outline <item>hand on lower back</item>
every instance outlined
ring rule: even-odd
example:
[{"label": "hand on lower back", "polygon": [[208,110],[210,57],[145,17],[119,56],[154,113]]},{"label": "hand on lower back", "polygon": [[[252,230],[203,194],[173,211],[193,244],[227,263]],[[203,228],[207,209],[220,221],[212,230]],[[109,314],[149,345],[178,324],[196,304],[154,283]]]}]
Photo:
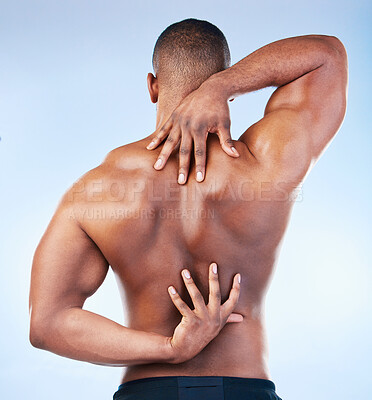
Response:
[{"label": "hand on lower back", "polygon": [[[199,353],[209,342],[215,338],[226,323],[239,322],[243,321],[243,316],[240,314],[232,313],[238,301],[240,292],[240,274],[235,275],[232,288],[228,300],[221,305],[221,296],[216,264],[212,263],[209,267],[209,287],[210,289],[208,305],[205,304],[203,297],[189,274],[190,278],[186,277],[185,273],[188,270],[183,270],[182,275],[187,289],[193,302],[195,309],[191,310],[187,305],[180,297],[178,293],[172,293],[173,286],[168,288],[169,293],[174,304],[183,316],[181,322],[175,329],[173,336],[169,338],[169,345],[172,349],[173,359],[172,363],[180,363],[189,360]],[[215,266],[216,273],[212,271]]]}]

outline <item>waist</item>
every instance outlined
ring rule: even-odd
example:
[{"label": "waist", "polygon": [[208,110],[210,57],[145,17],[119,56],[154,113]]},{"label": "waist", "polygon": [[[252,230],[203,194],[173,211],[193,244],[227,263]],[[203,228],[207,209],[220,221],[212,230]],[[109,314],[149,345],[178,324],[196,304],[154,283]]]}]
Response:
[{"label": "waist", "polygon": [[126,382],[119,385],[118,390],[114,395],[114,400],[117,399],[124,394],[133,394],[142,391],[166,388],[173,388],[175,392],[183,388],[191,388],[212,387],[224,391],[228,391],[230,386],[236,389],[240,387],[249,390],[262,390],[275,392],[276,387],[273,381],[267,379],[251,378],[246,378],[231,376],[164,376],[160,377],[153,377],[138,379]]},{"label": "waist", "polygon": [[231,376],[245,378],[250,378],[269,379],[267,339],[265,331],[261,321],[244,321],[246,322],[228,324],[220,331],[219,335],[210,342],[200,353],[190,360],[177,364],[161,363],[141,364],[131,365],[125,368],[121,383],[133,380],[144,378],[167,376]]}]

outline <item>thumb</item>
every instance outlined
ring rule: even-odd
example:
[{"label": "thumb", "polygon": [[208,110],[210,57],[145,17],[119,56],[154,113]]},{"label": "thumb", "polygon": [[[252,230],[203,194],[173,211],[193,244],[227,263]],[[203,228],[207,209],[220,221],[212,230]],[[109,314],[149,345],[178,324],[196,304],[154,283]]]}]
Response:
[{"label": "thumb", "polygon": [[243,315],[236,313],[231,313],[228,318],[226,322],[226,323],[241,322],[242,322],[244,318]]}]

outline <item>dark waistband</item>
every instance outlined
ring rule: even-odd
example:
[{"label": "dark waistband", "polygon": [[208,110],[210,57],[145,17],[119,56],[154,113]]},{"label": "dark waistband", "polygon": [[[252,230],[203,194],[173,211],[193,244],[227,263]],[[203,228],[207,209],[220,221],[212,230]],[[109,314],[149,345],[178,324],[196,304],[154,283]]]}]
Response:
[{"label": "dark waistband", "polygon": [[265,379],[255,378],[248,378],[225,376],[165,376],[161,377],[154,377],[138,379],[126,382],[118,386],[118,390],[126,389],[133,389],[139,386],[141,389],[168,386],[178,387],[203,386],[216,386],[243,385],[246,387],[254,389],[262,389],[275,391],[275,385],[273,381]]}]

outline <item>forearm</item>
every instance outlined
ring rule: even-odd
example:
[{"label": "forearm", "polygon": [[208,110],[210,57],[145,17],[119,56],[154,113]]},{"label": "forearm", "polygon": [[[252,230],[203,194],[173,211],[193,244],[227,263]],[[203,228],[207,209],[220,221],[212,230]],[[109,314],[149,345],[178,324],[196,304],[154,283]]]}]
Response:
[{"label": "forearm", "polygon": [[321,35],[306,35],[279,40],[262,47],[229,68],[213,75],[204,84],[211,85],[220,91],[227,99],[234,98],[240,95],[267,87],[277,87],[282,86],[292,81],[309,72],[318,68],[341,53],[343,47],[340,41],[336,37]]},{"label": "forearm", "polygon": [[80,308],[71,308],[58,313],[50,323],[45,325],[44,330],[38,330],[45,333],[38,334],[33,342],[35,346],[52,352],[65,357],[97,364],[111,366],[123,366],[163,362],[171,362],[172,358],[168,337],[156,333],[140,331],[128,328],[102,316]]}]

